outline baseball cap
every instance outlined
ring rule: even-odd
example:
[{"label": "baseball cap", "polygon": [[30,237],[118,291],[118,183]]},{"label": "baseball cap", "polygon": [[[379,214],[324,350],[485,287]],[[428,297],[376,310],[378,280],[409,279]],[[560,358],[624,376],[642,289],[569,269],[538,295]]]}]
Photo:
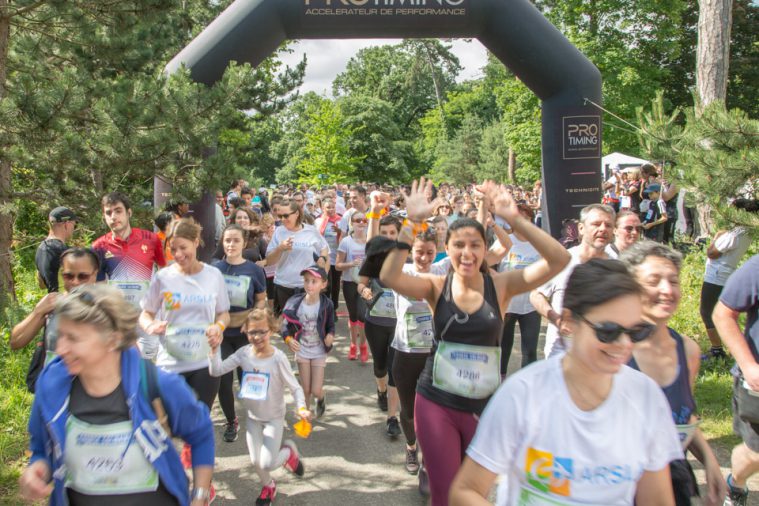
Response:
[{"label": "baseball cap", "polygon": [[657,183],[653,183],[653,184],[648,185],[645,190],[645,192],[660,192],[661,188],[661,185]]},{"label": "baseball cap", "polygon": [[300,275],[310,274],[317,277],[321,277],[323,280],[327,280],[328,276],[325,270],[317,265],[313,265],[305,269],[300,272]]},{"label": "baseball cap", "polygon": [[51,223],[63,223],[67,222],[72,221],[76,222],[78,219],[73,211],[68,208],[63,206],[59,206],[50,211],[48,218]]}]

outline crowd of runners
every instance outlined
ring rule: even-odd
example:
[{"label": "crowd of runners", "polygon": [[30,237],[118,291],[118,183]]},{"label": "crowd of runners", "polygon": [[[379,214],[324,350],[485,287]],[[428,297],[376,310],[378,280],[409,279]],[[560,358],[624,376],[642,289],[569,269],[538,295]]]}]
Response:
[{"label": "crowd of runners", "polygon": [[[35,396],[29,423],[31,459],[19,482],[25,500],[77,505],[177,504],[199,506],[213,502],[214,430],[209,413],[217,396],[226,421],[222,438],[231,443],[238,439],[237,397],[250,459],[259,481],[257,505],[272,504],[278,488],[270,473],[281,467],[301,477],[307,457],[287,438],[286,391],[292,394],[301,431],[331,414],[324,386],[329,354],[371,364],[378,410],[386,414],[386,436],[405,439],[405,471],[418,476],[419,488],[433,506],[486,504],[495,485],[497,505],[688,505],[699,490],[686,451],[705,465],[704,505],[747,504],[746,481],[759,467],[759,255],[738,266],[749,245],[749,234],[739,229],[719,233],[709,248],[701,311],[713,348],[703,357],[697,343],[668,325],[681,300],[681,254],[668,246],[668,202],[677,192],[652,165],[627,175],[616,173],[606,184],[605,202],[583,207],[575,223],[567,222],[560,242],[541,229],[541,183],[527,189],[488,182],[460,187],[420,180],[403,187],[378,184],[250,188],[241,180],[216,194],[215,253],[209,263],[197,258],[203,232],[186,205],[174,205],[155,216],[156,233],[133,227],[130,197],[117,192],[103,196],[100,209],[109,231],[86,248],[69,246],[79,217],[65,206],[49,212],[50,233],[36,253],[40,281],[49,292],[12,331],[10,347],[36,346],[26,383]],[[726,478],[701,431],[693,394],[701,361],[723,355],[723,341],[735,358],[734,427],[744,442],[733,451],[732,473]],[[506,375],[518,322],[523,369]],[[348,349],[336,348],[335,329],[339,318],[348,318]],[[547,325],[544,350],[537,350],[542,321]],[[748,313],[744,334],[738,325],[739,313]]]}]

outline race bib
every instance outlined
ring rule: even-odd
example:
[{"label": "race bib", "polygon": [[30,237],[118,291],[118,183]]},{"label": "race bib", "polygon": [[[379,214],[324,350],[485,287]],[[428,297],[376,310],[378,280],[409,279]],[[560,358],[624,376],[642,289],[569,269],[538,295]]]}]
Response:
[{"label": "race bib", "polygon": [[242,399],[261,401],[267,400],[268,396],[268,391],[270,380],[270,375],[267,373],[252,372],[246,371],[243,374],[242,381],[240,385],[240,390],[239,397]]},{"label": "race bib", "polygon": [[698,420],[691,424],[680,424],[676,425],[676,428],[683,450],[686,450],[692,441],[696,431],[700,423],[700,420]]},{"label": "race bib", "polygon": [[165,346],[168,353],[178,361],[183,362],[192,362],[201,360],[207,358],[209,350],[206,333],[209,324],[190,324],[186,325],[169,325],[166,330],[165,337]]},{"label": "race bib", "polygon": [[226,275],[225,273],[224,278],[231,307],[232,306],[246,308],[248,300],[247,297],[251,281],[250,276],[242,275]]},{"label": "race bib", "polygon": [[428,310],[426,311],[417,313],[408,311],[405,315],[405,319],[407,330],[408,347],[416,349],[428,349],[432,347],[434,335],[432,315]]},{"label": "race bib", "polygon": [[132,421],[127,421],[103,425],[88,424],[71,415],[66,423],[65,462],[67,472],[64,485],[84,494],[95,495],[115,495],[150,492],[157,490],[159,482],[158,474],[133,436]]},{"label": "race bib", "polygon": [[369,313],[371,317],[390,318],[396,318],[396,314],[394,302],[394,295],[392,290],[388,289],[383,289],[383,291],[372,307]]},{"label": "race bib", "polygon": [[453,394],[472,399],[483,399],[493,394],[501,383],[500,368],[501,348],[496,346],[479,346],[441,341],[438,345],[434,360],[433,373],[433,385],[440,389]]},{"label": "race bib", "polygon": [[117,280],[109,280],[108,284],[117,288],[121,291],[126,301],[138,308],[140,307],[140,303],[146,294],[149,286],[149,281],[139,281]]}]

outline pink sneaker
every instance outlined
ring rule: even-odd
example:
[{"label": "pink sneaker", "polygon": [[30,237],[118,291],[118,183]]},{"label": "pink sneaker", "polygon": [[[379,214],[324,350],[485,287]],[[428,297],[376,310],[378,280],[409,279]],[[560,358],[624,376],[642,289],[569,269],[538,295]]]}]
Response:
[{"label": "pink sneaker", "polygon": [[262,488],[261,492],[256,501],[256,506],[268,506],[272,504],[275,498],[277,493],[275,480],[274,482],[273,478],[270,483]]},{"label": "pink sneaker", "polygon": [[360,361],[365,364],[368,360],[368,347],[366,343],[360,345]]},{"label": "pink sneaker", "polygon": [[357,358],[357,347],[355,344],[351,343],[350,345],[348,357],[349,360],[356,360]]},{"label": "pink sneaker", "polygon": [[209,505],[214,502],[214,501],[216,497],[215,486],[214,488],[213,484],[210,484],[209,494],[209,498],[208,503]]},{"label": "pink sneaker", "polygon": [[304,467],[299,455],[297,448],[295,444],[292,440],[284,440],[283,446],[290,449],[290,455],[284,465],[287,470],[300,477],[304,476]]}]

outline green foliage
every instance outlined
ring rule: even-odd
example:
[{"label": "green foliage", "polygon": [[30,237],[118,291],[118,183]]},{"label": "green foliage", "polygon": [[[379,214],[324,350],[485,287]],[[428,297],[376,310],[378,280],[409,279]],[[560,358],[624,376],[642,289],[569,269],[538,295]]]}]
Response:
[{"label": "green foliage", "polygon": [[639,122],[641,126],[640,145],[651,159],[674,161],[678,166],[668,174],[673,177],[693,195],[698,196],[699,202],[709,204],[712,210],[712,216],[719,227],[746,226],[755,231],[759,228],[759,218],[758,214],[736,209],[730,205],[732,200],[739,197],[758,198],[759,191],[759,120],[749,118],[747,114],[737,109],[727,111],[723,103],[715,102],[704,108],[701,115],[696,114],[695,108],[687,108],[684,113],[685,125],[681,127],[678,121],[682,112],[677,108],[671,115],[664,112],[663,99],[661,93],[652,103],[651,111],[638,110]]}]

